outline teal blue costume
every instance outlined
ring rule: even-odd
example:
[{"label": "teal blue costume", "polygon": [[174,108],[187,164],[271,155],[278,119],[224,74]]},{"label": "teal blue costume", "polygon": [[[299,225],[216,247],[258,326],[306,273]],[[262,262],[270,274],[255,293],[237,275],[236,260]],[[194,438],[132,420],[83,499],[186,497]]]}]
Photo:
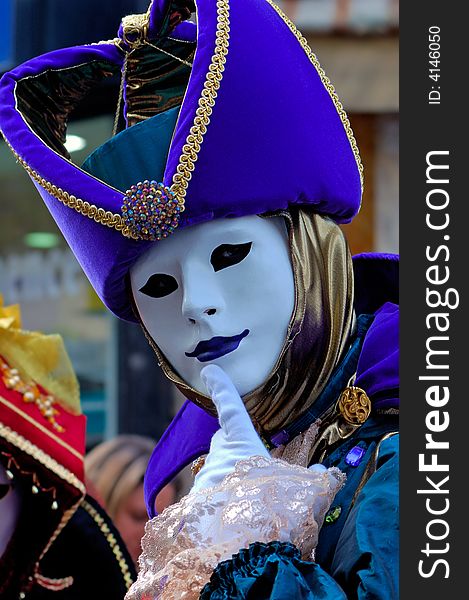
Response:
[{"label": "teal blue costume", "polygon": [[[336,466],[347,475],[346,485],[337,494],[321,531],[314,563],[302,561],[298,549],[291,544],[275,542],[268,544],[255,543],[229,560],[219,564],[200,596],[201,600],[227,600],[244,599],[261,600],[370,599],[392,600],[399,597],[399,460],[398,407],[396,384],[398,373],[397,329],[398,311],[396,305],[386,304],[378,313],[370,327],[368,318],[359,319],[358,329],[366,330],[364,346],[357,342],[356,351],[359,355],[357,381],[360,381],[360,365],[366,364],[367,387],[376,389],[374,409],[364,424],[350,437],[327,454],[323,462],[326,467]],[[356,363],[352,348],[323,395],[314,406],[315,413],[321,412],[321,405],[337,397],[335,387],[347,380]],[[356,447],[361,448],[361,461],[350,464],[350,453]]]},{"label": "teal blue costume", "polygon": [[[334,505],[342,508],[341,516],[334,524],[324,524],[316,554],[318,563],[303,562],[295,546],[276,542],[269,544],[252,544],[248,550],[243,550],[231,560],[220,564],[200,596],[201,600],[225,600],[237,598],[249,598],[261,600],[311,600],[319,598],[336,599],[387,599],[398,598],[399,551],[398,542],[398,435],[381,442],[377,460],[378,468],[368,481],[351,507],[351,498],[356,490],[356,477],[352,476],[341,492],[337,495]],[[372,436],[367,455],[372,455],[377,445]],[[340,447],[327,462],[332,462],[344,451]]]}]

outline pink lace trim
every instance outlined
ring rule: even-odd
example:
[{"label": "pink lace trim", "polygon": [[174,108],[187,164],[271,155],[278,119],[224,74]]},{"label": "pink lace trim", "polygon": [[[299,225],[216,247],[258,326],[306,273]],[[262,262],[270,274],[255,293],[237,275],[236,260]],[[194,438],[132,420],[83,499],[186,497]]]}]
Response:
[{"label": "pink lace trim", "polygon": [[126,600],[173,599],[196,600],[218,563],[229,558],[252,543],[278,541],[293,543],[300,551],[304,560],[313,560],[320,527],[335,495],[344,483],[345,477],[338,469],[318,466],[309,469],[272,458],[252,457],[237,463],[235,470],[218,486],[190,493],[181,500],[147,523],[142,543],[143,552],[139,559],[140,571],[137,580],[126,595]]}]

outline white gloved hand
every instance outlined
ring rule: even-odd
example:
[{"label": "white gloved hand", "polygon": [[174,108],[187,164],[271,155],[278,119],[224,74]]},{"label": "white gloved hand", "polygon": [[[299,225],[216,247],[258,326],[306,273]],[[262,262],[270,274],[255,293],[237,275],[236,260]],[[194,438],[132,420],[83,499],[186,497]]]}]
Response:
[{"label": "white gloved hand", "polygon": [[195,478],[194,485],[190,492],[197,492],[201,490],[221,483],[225,476],[232,472],[237,462],[255,456],[270,457],[269,453],[255,430],[241,398],[234,385],[226,373],[218,366],[212,364],[205,367],[201,372],[201,378],[217,410],[221,429],[216,432],[212,438],[210,449],[204,465]]}]

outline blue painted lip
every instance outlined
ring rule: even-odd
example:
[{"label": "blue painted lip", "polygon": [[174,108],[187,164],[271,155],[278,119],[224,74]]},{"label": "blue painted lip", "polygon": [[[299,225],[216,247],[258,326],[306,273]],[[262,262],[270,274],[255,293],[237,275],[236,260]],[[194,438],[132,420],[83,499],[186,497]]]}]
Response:
[{"label": "blue painted lip", "polygon": [[199,342],[193,352],[187,353],[184,354],[188,357],[195,358],[201,362],[206,362],[214,360],[232,352],[237,349],[240,343],[250,332],[247,328],[239,335],[231,337],[222,337],[220,336],[214,337],[209,340]]}]

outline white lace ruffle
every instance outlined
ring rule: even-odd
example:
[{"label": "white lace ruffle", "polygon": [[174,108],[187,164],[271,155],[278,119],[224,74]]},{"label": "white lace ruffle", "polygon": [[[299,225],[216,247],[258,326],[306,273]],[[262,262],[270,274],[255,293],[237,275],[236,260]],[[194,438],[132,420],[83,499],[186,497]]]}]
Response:
[{"label": "white lace ruffle", "polygon": [[235,470],[218,486],[190,493],[181,500],[147,523],[142,543],[143,552],[139,559],[140,569],[137,581],[126,594],[126,600],[172,599],[197,599],[203,586],[208,582],[216,565],[254,542],[288,541],[298,547],[304,560],[313,560],[321,525],[335,495],[344,482],[345,476],[336,468],[326,469],[320,466],[309,469],[272,458],[252,457],[237,463]]}]

